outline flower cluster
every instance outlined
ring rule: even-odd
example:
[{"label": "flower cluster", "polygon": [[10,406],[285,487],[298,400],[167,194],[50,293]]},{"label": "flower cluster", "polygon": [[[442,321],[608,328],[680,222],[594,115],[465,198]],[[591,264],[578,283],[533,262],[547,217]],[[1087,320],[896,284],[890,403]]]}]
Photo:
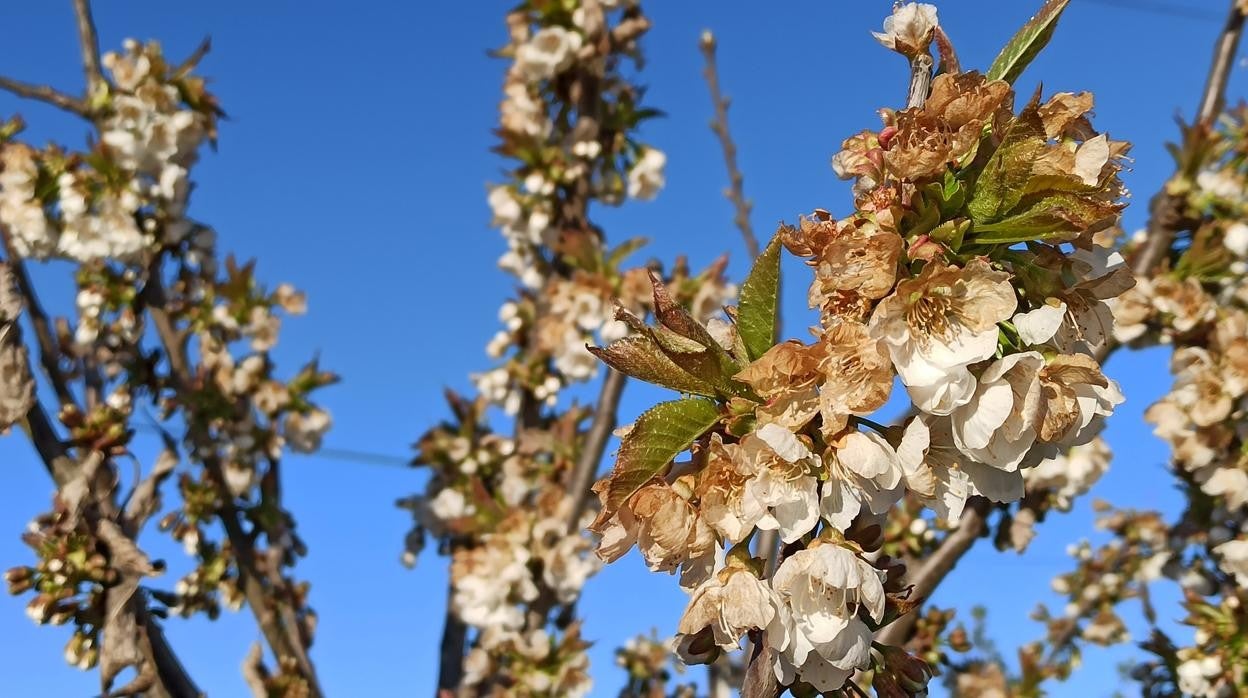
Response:
[{"label": "flower cluster", "polygon": [[[510,42],[499,53],[513,59],[504,83],[498,153],[518,161],[509,174],[511,182],[491,187],[488,197],[494,224],[500,228],[509,248],[498,263],[521,282],[521,296],[500,308],[499,318],[504,326],[486,347],[491,358],[508,358],[504,364],[474,377],[478,391],[516,415],[526,393],[553,406],[562,387],[592,378],[598,362],[585,349],[586,343],[615,341],[628,331],[615,317],[617,303],[635,313],[644,312],[649,289],[644,270],[621,271],[620,262],[644,242],[632,239],[611,250],[605,246],[602,232],[589,222],[587,214],[590,202],[618,205],[627,199],[652,199],[664,185],[665,154],[636,140],[635,129],[656,112],[640,105],[641,91],[620,73],[623,62],[640,57],[636,41],[649,25],[639,7],[612,2],[591,12],[577,4],[526,4],[509,15]],[[722,279],[722,263],[700,275],[696,291],[713,313],[735,290]],[[593,99],[572,90],[584,76],[594,76]]]},{"label": "flower cluster", "polygon": [[575,409],[545,429],[532,428],[513,439],[494,434],[482,425],[487,402],[482,398],[471,403],[451,394],[451,405],[461,422],[433,428],[419,441],[417,463],[432,468],[433,475],[426,494],[406,499],[401,504],[413,511],[418,526],[409,537],[405,562],[414,564],[427,532],[433,535],[451,556],[451,613],[479,632],[465,661],[460,691],[472,695],[493,695],[500,691],[518,691],[514,695],[586,695],[589,689],[583,643],[575,626],[563,624],[560,637],[551,637],[545,625],[533,626],[529,613],[575,603],[586,580],[599,568],[586,537],[568,534],[573,501],[560,484],[574,462],[576,431],[585,412]]},{"label": "flower cluster", "polygon": [[[638,56],[636,40],[649,24],[636,6],[620,8],[621,3],[608,2],[600,8],[617,17],[609,32],[605,24],[610,18],[601,12],[589,12],[577,3],[527,3],[508,16],[509,43],[498,52],[513,59],[504,81],[499,153],[521,161],[510,173],[511,182],[490,188],[489,201],[494,218],[509,246],[499,265],[516,276],[527,289],[540,290],[559,264],[559,257],[584,246],[595,246],[596,240],[586,240],[584,210],[568,210],[568,198],[592,199],[615,205],[627,198],[652,199],[663,186],[665,157],[661,150],[638,143],[629,132],[655,112],[640,107],[640,91],[619,73],[619,63]],[[603,74],[590,103],[578,102],[568,90],[579,76],[589,73]],[[611,44],[605,54],[593,44],[604,40]]]},{"label": "flower cluster", "polygon": [[[1110,302],[1134,283],[1120,256],[1101,245],[1117,219],[1124,191],[1117,174],[1127,146],[1092,130],[1090,95],[1062,93],[1042,102],[1038,94],[1016,112],[1010,83],[973,72],[937,74],[922,105],[884,113],[884,128],[848,138],[832,163],[840,175],[854,179],[855,211],[840,220],[823,210],[779,230],[743,285],[732,323],[704,324],[681,308],[654,279],[655,327],[628,319],[640,337],[596,350],[606,364],[689,395],[646,411],[624,437],[613,472],[595,486],[603,507],[593,528],[603,536],[598,553],[611,562],[635,545],[652,570],[678,572],[692,596],[680,624],[682,654],[689,660],[708,661],[749,633],[771,645],[775,674],[784,685],[838,691],[856,671],[870,669],[904,691],[921,691],[931,671],[907,654],[873,652],[872,634],[903,610],[898,562],[878,554],[880,525],[904,495],[911,494],[946,521],[957,521],[968,497],[979,495],[1003,504],[1023,497],[1026,471],[1094,438],[1123,395],[1091,355],[1113,332]],[[778,270],[782,248],[806,262],[812,273],[808,302],[820,315],[813,342],[777,341]],[[933,10],[902,6],[886,30],[903,54],[912,38],[932,35]],[[785,554],[769,579],[748,546],[757,530],[777,530]],[[891,429],[868,418],[885,405],[898,378],[917,416]],[[693,455],[686,463],[671,460],[686,449]]]},{"label": "flower cluster", "polygon": [[[1139,598],[1152,633],[1140,646],[1155,657],[1138,663],[1131,673],[1149,695],[1178,694],[1200,696],[1238,695],[1248,689],[1241,653],[1224,649],[1241,643],[1248,625],[1243,610],[1248,568],[1248,462],[1244,455],[1244,407],[1248,386],[1248,296],[1244,295],[1245,195],[1244,156],[1248,151],[1242,108],[1225,115],[1218,128],[1203,123],[1184,129],[1184,147],[1177,149],[1179,171],[1166,187],[1176,228],[1160,269],[1113,302],[1115,340],[1137,346],[1172,343],[1171,368],[1175,378],[1170,390],[1144,413],[1171,451],[1173,472],[1187,505],[1177,520],[1169,521],[1156,511],[1117,511],[1104,504],[1098,525],[1113,537],[1095,550],[1087,541],[1071,547],[1077,569],[1054,579],[1054,589],[1070,598],[1064,613],[1055,617],[1042,610],[1038,617],[1049,627],[1047,660],[1034,663],[1040,675],[1064,679],[1079,662],[1078,641],[1105,644],[1128,641],[1119,606],[1125,600]],[[1188,616],[1184,622],[1196,629],[1189,646],[1179,646],[1157,624],[1146,585],[1162,577],[1180,586]],[[1049,478],[1043,465],[1027,481],[1056,495],[1101,468],[1102,457],[1082,446],[1068,454],[1067,485]],[[1144,240],[1138,237],[1125,245],[1127,254],[1139,254]]]},{"label": "flower cluster", "polygon": [[[158,44],[127,41],[121,53],[102,56],[103,73],[81,109],[95,131],[86,151],[49,146],[39,150],[19,141],[20,120],[0,128],[0,229],[17,257],[3,276],[6,327],[14,278],[32,261],[64,260],[74,265],[76,323],[39,317],[34,324],[57,405],[54,416],[66,436],[63,445],[40,404],[32,412],[59,448],[48,465],[59,487],[53,521],[28,538],[41,563],[11,572],[14,594],[36,585],[35,609],[66,603],[66,613],[38,613],[39,622],[72,620],[78,628],[66,658],[85,669],[99,658],[105,691],[122,668],[138,665],[145,682],[169,680],[147,637],[149,595],[158,613],[217,615],[222,600],[233,610],[249,604],[261,624],[270,624],[275,610],[288,614],[269,646],[281,666],[297,666],[294,685],[315,691],[315,677],[306,654],[316,619],[306,604],[307,587],[286,574],[305,549],[280,498],[280,458],[287,451],[314,452],[331,423],[329,414],[312,401],[313,392],[337,379],[312,362],[290,378],[279,377],[270,352],[278,340],[282,314],[301,315],[307,305],[302,293],[284,284],[269,292],[256,277],[253,264],[218,258],[214,231],[189,217],[190,173],[202,145],[215,138],[220,109],[195,70],[202,54],[177,66],[166,61]],[[164,572],[163,563],[150,562],[134,542],[144,522],[162,509],[162,488],[176,471],[177,498],[160,522],[183,546],[195,562],[173,589],[135,595],[140,579]],[[147,474],[120,490],[115,458],[127,456],[143,402],[157,415],[166,446]],[[17,328],[8,328],[0,357],[16,368],[13,345]],[[19,288],[32,312],[41,312],[28,277]],[[20,386],[5,385],[6,403],[20,399]],[[65,569],[66,555],[91,574]],[[5,368],[10,383],[22,373]]]},{"label": "flower cluster", "polygon": [[[498,311],[503,327],[490,342],[486,352],[502,364],[473,377],[478,396],[474,401],[450,395],[455,420],[430,430],[419,442],[416,464],[430,468],[431,477],[424,493],[399,502],[413,512],[416,524],[408,538],[404,561],[413,565],[428,533],[451,558],[451,617],[475,629],[458,691],[465,695],[584,695],[589,689],[583,643],[571,611],[586,580],[602,564],[592,555],[590,538],[577,533],[590,522],[583,494],[571,491],[575,474],[589,459],[585,422],[589,411],[559,404],[564,387],[593,378],[599,362],[586,347],[590,342],[623,340],[632,330],[623,318],[652,313],[650,274],[658,270],[676,290],[679,300],[704,319],[716,313],[735,289],[723,279],[724,258],[695,275],[682,258],[668,269],[624,269],[625,258],[645,242],[637,238],[611,248],[589,218],[590,205],[653,197],[663,183],[663,153],[636,140],[636,128],[653,113],[639,107],[640,90],[622,75],[624,62],[638,57],[637,41],[650,24],[635,3],[524,3],[509,15],[510,43],[499,53],[512,59],[505,83],[498,152],[515,161],[510,183],[491,188],[488,200],[509,247],[499,264],[519,278],[521,290]],[[517,420],[514,438],[487,429],[486,409],[493,404]]]},{"label": "flower cluster", "polygon": [[155,242],[177,242],[190,234],[196,225],[185,217],[190,189],[188,175],[201,145],[215,134],[216,107],[202,80],[188,76],[165,62],[158,44],[128,41],[122,54],[108,53],[102,59],[112,78],[107,111],[98,119],[99,143],[92,154],[66,153],[53,146],[41,152],[21,143],[5,143],[0,150],[0,222],[9,228],[17,254],[34,258],[61,257],[83,262],[108,259],[134,261]]}]

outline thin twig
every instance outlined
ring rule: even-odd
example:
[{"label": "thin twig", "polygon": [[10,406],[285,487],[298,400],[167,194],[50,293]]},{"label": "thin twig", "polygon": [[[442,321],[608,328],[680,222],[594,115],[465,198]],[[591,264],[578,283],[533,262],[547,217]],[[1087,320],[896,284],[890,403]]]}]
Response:
[{"label": "thin twig", "polygon": [[581,518],[590,498],[590,489],[611,435],[617,424],[619,403],[627,380],[626,375],[614,369],[608,369],[607,375],[603,381],[591,424],[585,435],[576,467],[570,480],[568,493],[573,499],[568,522],[568,532],[574,534],[579,531]]},{"label": "thin twig", "polygon": [[744,195],[743,176],[737,164],[737,149],[730,132],[728,122],[729,99],[722,95],[719,82],[716,55],[717,43],[713,34],[705,29],[699,43],[705,62],[703,76],[708,87],[715,115],[709,126],[720,143],[729,178],[729,186],[725,191],[725,195],[733,205],[735,210],[734,223],[740,231],[750,257],[755,258],[759,253],[759,244],[753,230],[750,218],[753,205]]},{"label": "thin twig", "polygon": [[84,72],[86,79],[86,93],[88,103],[96,94],[104,80],[101,68],[98,37],[90,6],[89,0],[73,0],[74,9],[77,25]]},{"label": "thin twig", "polygon": [[211,49],[211,36],[206,36],[197,47],[174,71],[174,75],[179,76],[183,76],[187,74],[196,67],[203,58],[208,54]]},{"label": "thin twig", "polygon": [[444,626],[440,646],[440,658],[437,691],[438,698],[449,698],[455,695],[462,680],[464,671],[463,663],[467,636],[467,626],[452,610],[454,587],[452,583],[448,585]]},{"label": "thin twig", "polygon": [[90,118],[90,111],[86,103],[82,100],[45,85],[37,85],[5,77],[0,76],[0,90],[8,91],[20,97],[44,102],[84,118]]}]

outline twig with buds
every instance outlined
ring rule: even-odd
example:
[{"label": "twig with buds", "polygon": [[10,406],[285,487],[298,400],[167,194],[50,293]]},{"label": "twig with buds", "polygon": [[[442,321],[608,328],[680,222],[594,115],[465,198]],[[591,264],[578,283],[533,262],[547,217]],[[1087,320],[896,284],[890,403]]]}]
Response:
[{"label": "twig with buds", "polygon": [[710,30],[704,30],[699,43],[705,62],[703,76],[708,87],[715,115],[710,123],[710,127],[720,143],[730,184],[725,190],[725,195],[733,205],[735,213],[734,223],[740,231],[751,259],[759,255],[759,245],[750,220],[753,204],[745,196],[743,183],[744,179],[737,162],[737,149],[730,132],[728,124],[729,99],[722,95],[719,83],[716,54],[717,42]]}]

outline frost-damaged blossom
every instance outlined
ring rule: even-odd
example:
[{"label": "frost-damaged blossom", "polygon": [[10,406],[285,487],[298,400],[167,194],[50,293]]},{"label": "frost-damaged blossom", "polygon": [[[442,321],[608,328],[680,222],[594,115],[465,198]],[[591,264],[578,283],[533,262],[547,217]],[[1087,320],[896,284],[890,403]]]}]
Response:
[{"label": "frost-damaged blossom", "polygon": [[[685,395],[651,408],[624,435],[613,471],[594,486],[603,508],[593,528],[604,535],[597,553],[612,562],[635,543],[652,570],[682,571],[682,585],[693,594],[681,625],[681,654],[691,661],[712,661],[747,632],[763,634],[776,652],[776,669],[783,684],[837,692],[857,671],[871,669],[880,690],[921,691],[932,672],[924,660],[894,646],[871,653],[871,635],[885,619],[910,611],[902,574],[883,532],[912,528],[918,554],[932,543],[917,506],[931,508],[942,523],[955,524],[972,496],[1007,505],[1024,497],[1029,479],[1071,498],[1094,480],[1107,459],[1091,442],[1124,396],[1093,356],[1114,333],[1111,305],[1134,284],[1121,256],[1108,249],[1125,193],[1118,176],[1127,147],[1091,128],[1091,95],[1063,93],[1016,108],[1010,84],[972,72],[936,75],[923,106],[883,111],[884,127],[848,138],[832,163],[839,176],[854,179],[854,210],[839,218],[820,208],[779,230],[743,284],[739,304],[711,323],[672,302],[672,294],[655,278],[653,326],[625,315],[633,334],[592,352],[613,368]],[[784,250],[806,262],[811,274],[807,299],[818,318],[809,341],[777,337],[778,270]],[[879,39],[889,47],[915,57],[937,36],[934,7],[899,5]],[[766,550],[749,551],[756,532],[775,530],[784,547],[784,560],[771,580],[759,575]],[[899,378],[917,415],[892,428],[875,421]],[[1027,515],[1019,511],[1020,539]]]},{"label": "frost-damaged blossom", "polygon": [[[1248,693],[1248,665],[1239,649],[1248,633],[1244,588],[1248,578],[1248,465],[1245,455],[1244,405],[1248,390],[1248,299],[1244,293],[1246,268],[1243,257],[1245,230],[1244,109],[1225,114],[1214,127],[1203,125],[1185,128],[1179,169],[1165,187],[1179,224],[1156,273],[1116,298],[1111,297],[1124,280],[1113,256],[1092,251],[1069,268],[1080,280],[1083,299],[1096,298],[1112,310],[1112,324],[1094,302],[1080,308],[1078,296],[1050,294],[1069,308],[1067,320],[1079,313],[1080,337],[1066,321],[1047,345],[1066,351],[1082,342],[1095,346],[1104,335],[1133,345],[1172,344],[1170,389],[1144,413],[1171,452],[1171,467],[1184,504],[1172,519],[1158,512],[1117,510],[1098,502],[1098,526],[1112,537],[1098,548],[1086,542],[1071,547],[1076,569],[1054,579],[1054,590],[1069,597],[1063,613],[1052,617],[1043,609],[1036,616],[1048,625],[1048,646],[1033,655],[1048,657],[1035,670],[1062,678],[1080,661],[1079,641],[1108,645],[1131,640],[1119,613],[1132,606],[1123,602],[1140,598],[1152,618],[1151,600],[1162,596],[1149,588],[1169,580],[1182,595],[1184,629],[1154,628],[1140,646],[1148,655],[1135,663],[1130,675],[1147,695],[1233,696]],[[1069,358],[1046,368],[1047,407],[1065,407],[1064,416],[1045,425],[1047,433],[1095,432],[1099,416],[1082,429],[1087,416],[1101,411],[1114,387],[1080,377],[1090,366]],[[1044,503],[1062,508],[1106,467],[1109,453],[1099,438],[1026,472],[1030,500],[1047,494]],[[1138,235],[1124,246],[1127,257],[1137,253],[1142,240]]]},{"label": "frost-damaged blossom", "polygon": [[1011,317],[1017,305],[1007,272],[993,270],[985,260],[974,260],[964,269],[929,262],[917,278],[902,281],[894,293],[883,301],[872,314],[870,328],[872,335],[885,343],[898,373],[918,408],[931,414],[946,415],[971,400],[975,393],[976,379],[967,367],[994,355],[999,332],[996,324]]},{"label": "frost-damaged blossom", "polygon": [[917,3],[897,4],[890,16],[885,19],[882,33],[872,32],[873,36],[885,47],[906,55],[913,55],[926,52],[934,31],[938,25],[936,5]]},{"label": "frost-damaged blossom", "polygon": [[749,631],[767,628],[777,616],[779,602],[770,585],[749,568],[730,565],[691,591],[689,602],[678,625],[678,640],[684,645],[682,638],[696,635],[709,628],[715,645],[727,650],[738,649],[742,635]]},{"label": "frost-damaged blossom", "polygon": [[682,572],[682,586],[694,586],[706,578],[713,567],[716,548],[714,534],[710,525],[677,490],[665,484],[656,483],[643,487],[634,494],[612,522],[603,531],[597,554],[607,562],[615,561],[636,544],[651,571]]}]

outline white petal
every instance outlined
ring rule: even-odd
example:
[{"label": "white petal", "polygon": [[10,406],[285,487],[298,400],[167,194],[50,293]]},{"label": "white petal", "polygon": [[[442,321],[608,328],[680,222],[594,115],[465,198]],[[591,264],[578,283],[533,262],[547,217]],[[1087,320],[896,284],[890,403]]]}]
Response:
[{"label": "white petal", "polygon": [[849,671],[866,666],[870,657],[870,647],[872,636],[865,623],[855,619],[840,633],[831,642],[816,648],[820,655],[826,658],[835,667]]},{"label": "white petal", "polygon": [[1101,170],[1108,161],[1110,153],[1106,134],[1101,134],[1085,142],[1078,147],[1075,156],[1074,174],[1080,178],[1086,186],[1094,186],[1098,183]]},{"label": "white petal", "polygon": [[822,495],[820,506],[822,516],[836,529],[843,532],[851,525],[861,508],[861,502],[856,492],[842,481],[833,479],[825,482],[822,487]]},{"label": "white petal", "polygon": [[1032,311],[1015,315],[1013,321],[1021,339],[1027,344],[1032,345],[1043,344],[1053,337],[1061,325],[1067,310],[1066,303],[1058,301],[1057,305],[1046,304]]},{"label": "white petal", "polygon": [[966,461],[961,465],[970,479],[975,491],[991,500],[1004,503],[1016,501],[1024,496],[1024,485],[1021,473],[1017,472],[1006,472],[997,468],[970,461]]},{"label": "white petal", "polygon": [[843,445],[837,451],[837,459],[852,471],[865,478],[872,479],[899,468],[896,454],[888,443],[879,434],[873,433],[852,432],[845,437]]},{"label": "white petal", "polygon": [[754,433],[783,459],[791,463],[795,463],[812,455],[810,450],[789,430],[776,424],[766,424]]},{"label": "white petal", "polygon": [[976,387],[976,379],[964,366],[947,371],[937,382],[925,385],[907,385],[907,390],[916,407],[926,413],[939,416],[948,415],[956,408],[969,402],[973,397]]},{"label": "white petal", "polygon": [[974,396],[970,402],[954,410],[952,414],[952,423],[955,442],[961,449],[984,448],[1009,416],[1013,407],[1013,390],[1006,381],[998,381],[990,383],[981,380]]}]

